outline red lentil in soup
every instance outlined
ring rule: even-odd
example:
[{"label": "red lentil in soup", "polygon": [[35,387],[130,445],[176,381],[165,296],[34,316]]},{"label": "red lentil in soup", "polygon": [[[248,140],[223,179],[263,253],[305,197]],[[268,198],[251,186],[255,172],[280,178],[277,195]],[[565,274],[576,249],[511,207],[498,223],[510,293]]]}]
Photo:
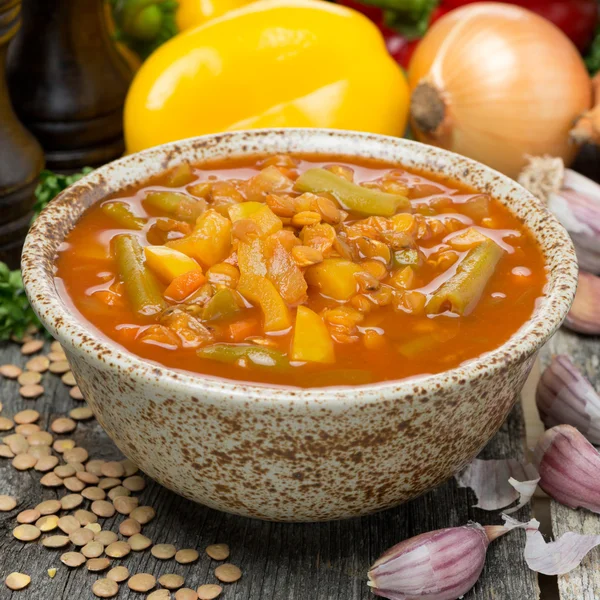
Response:
[{"label": "red lentil in soup", "polygon": [[353,385],[406,378],[448,370],[500,346],[530,318],[547,280],[542,252],[523,224],[496,200],[453,181],[375,161],[349,158],[278,155],[191,166],[185,163],[141,186],[111,196],[86,210],[58,252],[55,280],[62,296],[75,312],[106,336],[134,354],[167,367],[220,378],[303,387]]}]

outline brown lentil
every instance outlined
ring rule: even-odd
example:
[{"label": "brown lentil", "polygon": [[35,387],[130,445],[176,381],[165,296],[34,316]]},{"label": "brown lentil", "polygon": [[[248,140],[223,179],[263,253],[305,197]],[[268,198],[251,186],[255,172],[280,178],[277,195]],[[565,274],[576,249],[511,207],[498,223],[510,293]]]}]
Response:
[{"label": "brown lentil", "polygon": [[38,528],[33,525],[29,524],[21,524],[16,527],[13,531],[13,536],[18,540],[27,542],[35,540],[41,536],[41,532]]},{"label": "brown lentil", "polygon": [[58,526],[62,531],[68,535],[81,528],[81,524],[79,522],[74,516],[70,515],[62,516],[58,521]]},{"label": "brown lentil", "polygon": [[171,590],[174,590],[182,587],[185,581],[181,575],[175,574],[163,574],[157,581],[164,587]]},{"label": "brown lentil", "polygon": [[129,578],[127,584],[130,589],[134,591],[142,592],[146,592],[153,588],[156,584],[156,579],[153,575],[146,573],[138,573]]},{"label": "brown lentil", "polygon": [[129,477],[133,475],[138,472],[139,469],[137,465],[132,461],[128,459],[124,459],[126,460],[121,461],[121,463],[124,469],[124,475],[125,477]]},{"label": "brown lentil", "polygon": [[10,448],[14,454],[21,454],[27,452],[29,444],[24,436],[20,434],[12,434],[5,437],[4,441]]},{"label": "brown lentil", "polygon": [[94,541],[100,542],[103,546],[107,546],[119,540],[117,534],[112,531],[105,530],[101,530],[95,534]]},{"label": "brown lentil", "polygon": [[221,544],[217,544],[209,545],[206,549],[206,554],[211,558],[219,561],[226,560],[230,554],[230,550],[228,545],[220,543]]},{"label": "brown lentil", "polygon": [[31,524],[36,522],[41,516],[40,512],[35,509],[27,509],[22,511],[18,514],[16,518],[18,523],[23,524]]},{"label": "brown lentil", "polygon": [[39,419],[40,415],[38,411],[31,409],[26,409],[15,414],[13,420],[14,418],[15,423],[22,424],[28,424],[33,423]]},{"label": "brown lentil", "polygon": [[104,477],[99,480],[98,487],[107,490],[115,487],[121,484],[121,480],[117,478],[111,477]]},{"label": "brown lentil", "polygon": [[76,477],[66,477],[63,482],[64,485],[69,491],[78,493],[83,491],[86,486],[86,484],[82,481]]},{"label": "brown lentil", "polygon": [[84,398],[79,386],[75,386],[70,389],[69,394],[71,398],[78,401],[82,401]]},{"label": "brown lentil", "polygon": [[16,379],[22,372],[21,368],[16,365],[10,364],[0,365],[0,375],[8,379]]},{"label": "brown lentil", "polygon": [[119,532],[124,536],[129,537],[134,535],[140,533],[141,529],[141,525],[133,519],[125,519],[119,526]]},{"label": "brown lentil", "polygon": [[195,590],[188,588],[180,588],[175,594],[175,600],[198,600],[198,595]]},{"label": "brown lentil", "polygon": [[152,507],[148,506],[140,506],[131,511],[130,517],[138,521],[142,525],[146,524],[151,521],[154,517],[156,513]]},{"label": "brown lentil", "polygon": [[118,541],[110,544],[105,550],[106,555],[115,558],[121,558],[126,556],[130,553],[131,549],[128,543],[122,541]]},{"label": "brown lentil", "polygon": [[84,471],[85,469],[84,465],[80,462],[74,461],[69,461],[67,464],[72,467],[75,471],[75,475],[78,472]]},{"label": "brown lentil", "polygon": [[54,441],[53,448],[57,453],[62,454],[68,450],[72,450],[75,446],[75,441],[71,439],[62,439]]},{"label": "brown lentil", "polygon": [[181,564],[186,564],[194,562],[199,559],[199,553],[194,549],[182,549],[177,552],[175,556],[176,561]]},{"label": "brown lentil", "polygon": [[139,499],[135,497],[125,496],[119,496],[113,499],[113,504],[115,508],[120,514],[129,515],[137,508],[139,503]]},{"label": "brown lentil", "polygon": [[101,556],[104,551],[104,545],[97,541],[91,541],[81,548],[81,553],[87,558],[92,558],[90,559],[96,558]]},{"label": "brown lentil", "polygon": [[89,485],[95,486],[99,482],[99,478],[95,475],[85,470],[76,472],[76,477],[85,483]]},{"label": "brown lentil", "polygon": [[140,492],[146,487],[146,483],[143,477],[135,475],[125,479],[123,482],[123,486],[133,492]]},{"label": "brown lentil", "polygon": [[44,431],[40,431],[32,434],[27,437],[27,441],[29,445],[36,446],[50,446],[53,442],[53,436],[48,432]]},{"label": "brown lentil", "polygon": [[49,368],[50,362],[48,358],[44,356],[36,356],[25,363],[26,370],[35,372],[42,373],[46,372]]},{"label": "brown lentil", "polygon": [[65,360],[57,360],[59,361],[54,361],[50,363],[49,367],[49,371],[54,374],[59,374],[61,375],[67,373],[70,369],[69,363]]},{"label": "brown lentil", "polygon": [[50,348],[51,352],[64,352],[63,348],[62,347],[59,342],[55,340],[50,344]]},{"label": "brown lentil", "polygon": [[57,351],[53,351],[49,352],[47,356],[50,361],[53,362],[57,362],[61,361],[66,360],[66,354],[61,350]]},{"label": "brown lentil", "polygon": [[123,465],[119,462],[115,461],[109,461],[102,464],[100,468],[102,475],[109,478],[118,478],[122,477],[124,473],[124,469]]},{"label": "brown lentil", "polygon": [[45,472],[49,471],[53,469],[57,466],[58,462],[58,458],[49,454],[48,456],[43,456],[38,459],[34,469],[40,472]]},{"label": "brown lentil", "polygon": [[63,480],[59,477],[53,472],[49,473],[46,473],[40,480],[41,485],[45,487],[59,487],[63,485]]},{"label": "brown lentil", "polygon": [[158,544],[153,546],[151,550],[151,554],[156,558],[162,560],[168,560],[174,557],[176,553],[176,547],[171,544]]},{"label": "brown lentil", "polygon": [[86,559],[80,552],[67,552],[62,554],[60,558],[61,562],[67,566],[72,567],[78,567],[85,563]]},{"label": "brown lentil", "polygon": [[36,464],[38,460],[37,458],[28,454],[17,454],[12,461],[12,466],[16,469],[22,471],[27,470],[33,468]]},{"label": "brown lentil", "polygon": [[75,446],[74,448],[65,451],[63,455],[64,460],[68,463],[83,463],[87,460],[89,456],[87,451],[83,448]]},{"label": "brown lentil", "polygon": [[222,593],[223,589],[222,587],[216,584],[205,584],[200,586],[197,590],[199,600],[214,600]]},{"label": "brown lentil", "polygon": [[72,409],[69,413],[69,417],[76,421],[87,420],[93,418],[93,413],[90,408],[86,406],[81,406],[83,407],[79,407]]},{"label": "brown lentil", "polygon": [[104,578],[96,580],[92,587],[92,591],[97,597],[104,598],[110,598],[115,596],[119,592],[119,587],[117,583],[111,580]]},{"label": "brown lentil", "polygon": [[15,455],[7,444],[0,444],[0,457],[5,458],[13,458]]},{"label": "brown lentil", "polygon": [[[7,495],[2,494],[0,497],[0,512],[7,512],[12,510],[17,506],[17,501],[14,497]],[[32,522],[30,521],[24,521],[27,522]],[[23,520],[19,522],[24,522]]]},{"label": "brown lentil", "polygon": [[74,386],[76,385],[76,381],[72,372],[71,371],[67,371],[63,376],[62,374],[61,380],[65,385],[70,386]]},{"label": "brown lentil", "polygon": [[100,500],[104,500],[107,494],[101,489],[97,487],[88,487],[82,491],[81,495],[85,498],[93,501]]},{"label": "brown lentil", "polygon": [[93,540],[95,535],[93,531],[85,528],[80,528],[73,531],[68,535],[72,543],[77,546],[84,546]]},{"label": "brown lentil", "polygon": [[44,340],[33,340],[31,341],[25,342],[21,348],[21,353],[24,355],[30,355],[39,352],[43,348],[44,344]]},{"label": "brown lentil", "polygon": [[107,578],[119,583],[124,581],[129,578],[129,571],[126,567],[122,566],[118,566],[111,569],[107,574]]},{"label": "brown lentil", "polygon": [[126,497],[130,496],[131,492],[129,490],[122,486],[118,486],[114,488],[113,488],[108,491],[108,496],[111,500],[115,500],[118,497]]},{"label": "brown lentil", "polygon": [[15,591],[23,589],[28,586],[31,580],[30,576],[22,573],[16,572],[12,572],[6,577],[5,581],[5,585],[11,590]]},{"label": "brown lentil", "polygon": [[72,419],[66,417],[62,417],[54,420],[51,425],[51,430],[58,434],[63,434],[72,432],[76,427],[76,422]]},{"label": "brown lentil", "polygon": [[[96,535],[102,531],[101,526],[100,524],[96,522],[97,523],[89,523],[83,527],[90,530],[94,533],[94,540],[96,540]],[[105,545],[107,544],[102,544]]]},{"label": "brown lentil", "polygon": [[35,508],[39,511],[41,515],[47,515],[56,514],[61,508],[61,503],[57,500],[47,500],[38,504]]},{"label": "brown lentil", "polygon": [[11,430],[14,426],[14,422],[10,419],[5,417],[0,417],[0,431],[7,431]]},{"label": "brown lentil", "polygon": [[96,515],[89,511],[80,509],[73,514],[84,528],[88,524],[97,522],[98,518]]},{"label": "brown lentil", "polygon": [[83,496],[79,494],[73,493],[75,494],[68,494],[64,496],[60,499],[61,505],[64,510],[71,510],[81,505],[83,501]]},{"label": "brown lentil", "polygon": [[105,461],[95,459],[90,461],[86,464],[85,469],[86,471],[98,477],[102,476],[101,468]]},{"label": "brown lentil", "polygon": [[171,600],[171,595],[168,589],[159,589],[152,592],[147,596],[146,600]]},{"label": "brown lentil", "polygon": [[106,557],[90,559],[87,562],[87,570],[94,572],[98,572],[102,571],[106,569],[110,566],[110,560]]},{"label": "brown lentil", "polygon": [[23,371],[17,379],[18,382],[21,386],[36,385],[40,383],[42,379],[42,374],[36,371]]},{"label": "brown lentil", "polygon": [[39,459],[43,457],[48,457],[52,456],[52,452],[50,446],[45,446],[39,445],[41,446],[30,446],[26,453]]},{"label": "brown lentil", "polygon": [[214,572],[215,576],[221,581],[225,583],[232,583],[240,579],[242,575],[241,571],[238,567],[230,563],[226,563],[216,568]]},{"label": "brown lentil", "polygon": [[42,539],[42,545],[49,548],[60,548],[66,546],[69,542],[69,537],[62,535],[52,535]]},{"label": "brown lentil", "polygon": [[55,515],[48,515],[40,518],[36,521],[35,526],[39,528],[43,532],[47,532],[55,530],[57,527],[59,518]]},{"label": "brown lentil", "polygon": [[15,432],[22,435],[26,436],[26,437],[41,430],[40,426],[36,424],[32,423],[26,424],[20,424],[15,427]]},{"label": "brown lentil", "polygon": [[115,514],[115,510],[114,506],[110,502],[103,500],[97,500],[91,503],[91,511],[100,517],[107,518],[111,517]]},{"label": "brown lentil", "polygon": [[141,551],[146,549],[152,545],[152,540],[145,536],[140,533],[136,533],[128,539],[128,543],[133,551]]}]

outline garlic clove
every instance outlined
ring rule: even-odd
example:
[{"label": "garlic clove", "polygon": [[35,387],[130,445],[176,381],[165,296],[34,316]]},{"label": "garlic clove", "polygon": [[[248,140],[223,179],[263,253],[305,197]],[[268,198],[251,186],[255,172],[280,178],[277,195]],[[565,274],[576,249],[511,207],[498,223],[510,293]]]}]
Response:
[{"label": "garlic clove", "polygon": [[553,357],[549,366],[544,370],[536,391],[536,402],[540,416],[546,427],[553,427],[560,424],[566,424],[575,427],[593,444],[600,445],[600,397],[589,382],[565,355],[559,355]]},{"label": "garlic clove", "polygon": [[519,499],[518,505],[504,512],[511,513],[516,511],[529,502],[535,491],[539,477],[535,468],[532,464],[522,464],[514,459],[508,459],[486,460],[476,459],[455,477],[459,487],[470,487],[476,495],[478,502],[473,506],[489,511],[502,509]]},{"label": "garlic clove", "polygon": [[567,316],[564,325],[570,329],[579,333],[594,335],[600,334],[600,278],[584,271],[580,271],[578,281],[578,286],[574,301],[570,311]]},{"label": "garlic clove", "polygon": [[558,425],[546,431],[538,442],[534,452],[534,458],[540,477],[539,486],[555,500],[571,508],[586,508],[592,512],[600,514],[600,454],[584,436],[575,428],[569,425]]},{"label": "garlic clove", "polygon": [[475,585],[483,568],[489,542],[508,530],[503,527],[493,527],[485,528],[475,523],[471,523],[466,526],[442,529],[422,534],[402,542],[389,549],[374,563],[368,574],[368,584],[376,595],[393,600],[455,600],[463,595]]}]

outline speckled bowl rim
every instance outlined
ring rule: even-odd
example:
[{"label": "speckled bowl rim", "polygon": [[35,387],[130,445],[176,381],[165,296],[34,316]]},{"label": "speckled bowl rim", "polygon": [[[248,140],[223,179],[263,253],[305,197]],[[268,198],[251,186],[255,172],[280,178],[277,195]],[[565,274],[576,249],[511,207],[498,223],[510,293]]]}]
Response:
[{"label": "speckled bowl rim", "polygon": [[[370,402],[398,398],[407,394],[440,394],[447,388],[480,378],[490,378],[499,371],[522,362],[536,352],[560,326],[572,303],[576,289],[578,269],[574,248],[567,232],[541,202],[513,180],[475,161],[448,151],[409,140],[374,134],[330,129],[288,128],[252,130],[202,136],[165,144],[119,159],[94,171],[60,194],[39,216],[26,238],[22,258],[22,271],[26,293],[35,311],[48,330],[68,350],[83,354],[94,364],[124,371],[135,380],[176,387],[194,395],[208,394],[239,401],[258,400],[268,403],[291,402],[343,402],[349,399]],[[348,156],[370,156],[431,172],[438,172],[450,168],[456,178],[496,197],[524,222],[540,244],[546,261],[548,276],[547,288],[532,317],[503,345],[456,368],[436,374],[366,385],[307,389],[220,379],[170,369],[140,358],[88,328],[71,313],[60,297],[53,278],[53,261],[58,247],[72,226],[61,236],[55,232],[73,219],[73,210],[79,216],[84,209],[82,199],[87,198],[88,205],[113,193],[110,182],[113,171],[131,166],[157,166],[131,182],[140,181],[189,159],[185,152],[203,151],[214,152],[221,144],[238,143],[241,151],[226,156],[287,152]],[[394,152],[402,148],[411,153],[411,159],[394,157]],[[212,154],[206,162],[214,161],[218,154]],[[309,149],[304,144],[307,138],[312,144]]]}]

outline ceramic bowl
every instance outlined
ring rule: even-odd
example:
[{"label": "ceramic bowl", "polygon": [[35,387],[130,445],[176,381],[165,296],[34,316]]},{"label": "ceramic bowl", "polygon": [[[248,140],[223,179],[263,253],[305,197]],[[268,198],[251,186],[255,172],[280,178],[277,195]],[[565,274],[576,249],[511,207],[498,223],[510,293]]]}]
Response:
[{"label": "ceramic bowl", "polygon": [[[22,262],[26,293],[42,322],[64,347],[76,379],[95,416],[122,452],[158,482],[186,497],[219,510],[268,520],[295,521],[330,520],[360,515],[398,505],[442,483],[470,462],[501,426],[516,401],[538,351],[560,325],[568,311],[576,289],[577,263],[568,234],[538,200],[509,178],[459,155],[404,139],[334,130],[280,129],[210,135],[161,146],[119,160],[98,169],[63,192],[38,218],[27,237]],[[58,294],[53,277],[53,262],[59,246],[87,207],[127,185],[139,183],[184,161],[196,162],[232,156],[289,152],[375,158],[455,178],[499,199],[530,228],[542,248],[548,268],[548,284],[533,316],[510,340],[496,350],[449,371],[416,379],[342,388],[297,389],[213,379],[160,367],[130,354],[71,313]]]}]

